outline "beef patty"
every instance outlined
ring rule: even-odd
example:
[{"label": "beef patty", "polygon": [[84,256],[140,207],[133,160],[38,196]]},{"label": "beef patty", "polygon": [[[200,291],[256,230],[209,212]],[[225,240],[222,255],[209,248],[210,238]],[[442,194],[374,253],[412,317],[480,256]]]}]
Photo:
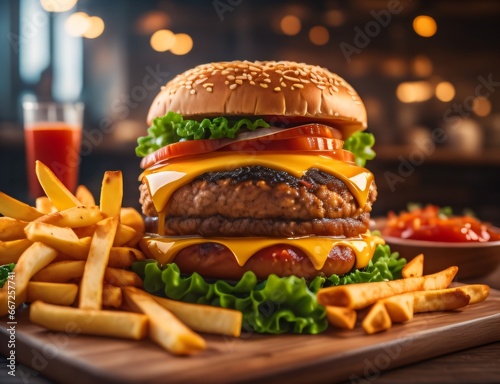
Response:
[{"label": "beef patty", "polygon": [[[206,173],[176,191],[168,203],[165,232],[170,235],[235,236],[248,236],[285,237],[311,235],[353,237],[368,230],[369,213],[377,195],[375,183],[370,186],[368,201],[365,207],[361,208],[352,194],[344,183],[336,177],[316,169],[310,169],[300,179],[283,171],[279,171],[259,166],[237,168],[232,171]],[[143,184],[140,188],[144,215],[156,217],[157,213],[154,207],[147,186]]]}]

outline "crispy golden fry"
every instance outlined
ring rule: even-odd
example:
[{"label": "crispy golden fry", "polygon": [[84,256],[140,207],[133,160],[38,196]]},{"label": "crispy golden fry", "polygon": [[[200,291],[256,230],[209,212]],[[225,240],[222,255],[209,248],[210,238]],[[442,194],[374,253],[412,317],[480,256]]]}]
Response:
[{"label": "crispy golden fry", "polygon": [[73,258],[82,260],[86,259],[90,246],[90,238],[79,239],[78,237],[71,228],[54,226],[55,225],[34,221],[26,226],[25,230],[26,236],[29,240],[42,242]]},{"label": "crispy golden fry", "polygon": [[484,301],[488,297],[490,292],[490,288],[488,285],[478,284],[474,284],[472,285],[468,285],[457,287],[458,290],[462,291],[467,294],[470,298],[469,304],[473,304],[478,303]]},{"label": "crispy golden fry", "polygon": [[8,241],[4,242],[0,241],[0,265],[12,263],[17,263],[22,254],[28,247],[32,245],[31,241],[27,239],[16,240]]},{"label": "crispy golden fry", "polygon": [[103,307],[110,307],[119,308],[122,306],[123,298],[121,289],[118,287],[106,284],[103,285],[103,290],[102,303]]},{"label": "crispy golden fry", "polygon": [[88,256],[80,287],[80,294],[79,307],[82,309],[88,309],[99,310],[102,306],[102,296],[104,276],[105,270],[109,259],[109,255],[115,235],[118,223],[118,218],[110,217],[96,224],[96,230],[92,239]]},{"label": "crispy golden fry", "polygon": [[78,292],[78,285],[74,284],[66,284],[46,282],[39,282],[29,281],[27,289],[27,302],[32,302],[40,300],[46,303],[58,305],[65,305],[70,306],[75,302]]},{"label": "crispy golden fry", "polygon": [[75,228],[73,229],[76,235],[80,238],[88,237],[92,237],[95,231],[95,225],[91,225],[85,227]]},{"label": "crispy golden fry", "polygon": [[242,319],[242,313],[239,311],[205,305],[185,303],[147,294],[150,296],[163,307],[171,312],[181,321],[186,325],[195,331],[200,332],[225,335],[239,337],[241,333]]},{"label": "crispy golden fry", "polygon": [[78,185],[78,186],[75,193],[76,198],[85,206],[95,206],[96,204],[94,197],[87,187],[83,185]]},{"label": "crispy golden fry", "polygon": [[73,260],[69,261],[59,261],[51,264],[45,267],[32,277],[32,281],[46,282],[57,283],[67,283],[75,279],[79,279],[83,276],[83,272],[85,267],[85,261],[81,260]]},{"label": "crispy golden fry", "polygon": [[24,203],[9,196],[2,192],[0,192],[0,214],[13,219],[24,221],[32,221],[43,215],[43,214],[34,208]]},{"label": "crispy golden fry", "polygon": [[383,303],[380,301],[374,304],[371,308],[366,316],[362,322],[362,326],[367,334],[371,334],[387,330],[391,328],[392,324],[391,319]]},{"label": "crispy golden fry", "polygon": [[26,238],[24,231],[24,229],[28,223],[28,222],[7,217],[0,217],[0,241],[6,241],[17,240]]},{"label": "crispy golden fry", "polygon": [[50,224],[61,227],[78,228],[91,226],[106,218],[106,214],[100,211],[99,207],[95,206],[88,207],[82,206],[77,206],[42,216],[34,221]]},{"label": "crispy golden fry", "polygon": [[39,181],[46,195],[57,209],[58,210],[65,210],[65,209],[77,206],[81,206],[82,204],[63,184],[47,166],[38,160],[36,162],[36,173]]},{"label": "crispy golden fry", "polygon": [[142,216],[135,208],[130,207],[121,208],[120,215],[120,222],[123,224],[133,228],[140,233],[145,233],[145,225],[144,220]]},{"label": "crispy golden fry", "polygon": [[57,211],[57,210],[48,197],[44,196],[43,196],[36,198],[35,203],[35,205],[36,209],[44,214],[47,214],[52,213]]},{"label": "crispy golden fry", "polygon": [[[129,243],[133,242],[140,236],[142,239],[143,234],[138,232],[134,229],[130,227],[120,223],[118,226],[117,232],[114,240],[113,247],[120,247],[124,246],[133,247],[136,245],[129,245]],[[140,239],[136,241],[138,242]]]},{"label": "crispy golden fry", "polygon": [[355,325],[357,316],[356,311],[347,307],[327,306],[325,308],[328,321],[333,326],[339,328],[353,330]]},{"label": "crispy golden fry", "polygon": [[102,183],[100,201],[100,210],[110,217],[120,217],[120,213],[123,195],[123,182],[122,175],[121,171],[106,171]]},{"label": "crispy golden fry", "polygon": [[352,284],[321,289],[317,295],[318,302],[324,305],[343,306],[350,307],[354,309],[362,309],[374,303],[378,300],[406,292],[442,289],[448,287],[458,271],[458,267],[454,266],[435,274],[418,277],[389,281]]},{"label": "crispy golden fry", "polygon": [[132,287],[123,287],[124,298],[128,307],[137,312],[141,312],[147,315],[149,319],[149,337],[156,343],[174,354],[183,355],[191,354],[197,352],[206,348],[205,340],[197,334],[192,331],[181,322],[171,313],[143,291]]},{"label": "crispy golden fry", "polygon": [[69,333],[96,335],[107,336],[138,340],[146,337],[148,320],[147,316],[130,312],[103,310],[84,310],[77,308],[47,304],[40,301],[36,301],[30,305],[30,320],[35,323],[53,331],[57,331]]},{"label": "crispy golden fry", "polygon": [[419,277],[423,276],[423,271],[424,255],[420,254],[411,260],[403,267],[402,272],[402,277],[404,278],[415,277]]},{"label": "crispy golden fry", "polygon": [[413,319],[414,309],[414,296],[412,292],[397,295],[384,299],[383,302],[390,317],[393,323],[404,322]]},{"label": "crispy golden fry", "polygon": [[139,250],[134,248],[126,247],[112,247],[110,253],[108,264],[108,267],[119,268],[127,268],[131,266],[134,261],[140,260],[144,260],[145,258],[144,254]]},{"label": "crispy golden fry", "polygon": [[443,290],[421,291],[413,292],[414,298],[414,313],[454,310],[465,306],[469,304],[470,298],[464,291],[456,289],[441,289]]},{"label": "crispy golden fry", "polygon": [[[29,281],[36,273],[51,262],[57,255],[57,251],[56,250],[41,243],[37,242],[32,245],[22,254],[17,263],[15,269],[15,273],[11,287],[15,286],[16,292],[16,306],[18,306],[26,301],[26,292]],[[8,291],[9,283],[8,281],[0,291],[0,317],[8,313]]]},{"label": "crispy golden fry", "polygon": [[122,269],[114,268],[109,268],[109,267],[105,269],[104,276],[104,281],[112,285],[120,287],[129,286],[142,287],[142,281],[140,277],[136,274],[134,272]]}]

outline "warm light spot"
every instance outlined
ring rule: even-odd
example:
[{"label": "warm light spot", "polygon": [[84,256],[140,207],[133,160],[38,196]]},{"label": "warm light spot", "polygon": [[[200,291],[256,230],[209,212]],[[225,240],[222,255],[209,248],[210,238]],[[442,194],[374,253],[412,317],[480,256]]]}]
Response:
[{"label": "warm light spot", "polygon": [[404,82],[398,85],[396,92],[397,97],[400,101],[405,103],[420,102],[425,101],[431,98],[433,93],[433,90],[429,82],[424,81],[417,81],[413,82]]},{"label": "warm light spot", "polygon": [[453,85],[449,82],[445,81],[438,83],[435,90],[435,94],[436,96],[440,101],[447,102],[451,101],[454,98],[455,94],[455,89]]},{"label": "warm light spot", "polygon": [[170,23],[170,16],[166,13],[162,11],[151,11],[144,14],[137,20],[136,24],[136,28],[139,33],[147,35],[154,33],[156,31],[167,28]]},{"label": "warm light spot", "polygon": [[427,56],[423,55],[420,55],[414,58],[412,65],[414,74],[417,76],[422,77],[427,77],[431,75],[433,70],[433,65],[431,61]]},{"label": "warm light spot", "polygon": [[287,15],[282,18],[280,22],[280,26],[282,33],[283,33],[290,36],[296,35],[300,32],[301,28],[301,23],[300,19],[296,16],[292,15]]},{"label": "warm light spot", "polygon": [[437,29],[437,23],[431,16],[421,15],[416,17],[413,21],[413,28],[417,34],[423,37],[431,37],[436,33]]},{"label": "warm light spot", "polygon": [[88,26],[87,30],[83,33],[83,37],[87,38],[92,39],[96,38],[102,34],[105,28],[105,25],[103,21],[100,17],[96,16],[93,16],[88,18],[89,25]]},{"label": "warm light spot", "polygon": [[40,0],[41,5],[44,10],[48,12],[64,12],[69,10],[75,6],[78,0]]},{"label": "warm light spot", "polygon": [[316,45],[322,45],[326,44],[329,40],[329,33],[327,29],[325,27],[321,26],[315,26],[310,29],[309,33],[309,37],[312,43]]},{"label": "warm light spot", "polygon": [[487,116],[490,114],[491,110],[491,103],[487,98],[480,96],[474,99],[472,104],[473,112],[477,115],[482,117]]},{"label": "warm light spot", "polygon": [[398,77],[402,77],[406,74],[407,70],[407,66],[404,60],[400,58],[389,58],[383,61],[382,68],[381,68],[383,73],[388,76],[397,78]]},{"label": "warm light spot", "polygon": [[173,54],[178,55],[182,55],[186,54],[191,51],[191,50],[193,46],[193,41],[191,37],[187,34],[183,33],[180,33],[175,35],[175,40],[173,45],[170,50]]},{"label": "warm light spot", "polygon": [[165,52],[173,47],[176,40],[176,37],[172,31],[168,30],[158,30],[151,36],[150,43],[152,48],[156,51],[161,52]]},{"label": "warm light spot", "polygon": [[66,20],[65,25],[65,29],[70,36],[80,37],[86,32],[90,25],[89,17],[87,13],[81,12],[77,12],[70,15]]},{"label": "warm light spot", "polygon": [[326,12],[325,18],[328,25],[333,27],[337,27],[343,24],[344,22],[344,15],[342,11],[338,10],[330,10]]}]

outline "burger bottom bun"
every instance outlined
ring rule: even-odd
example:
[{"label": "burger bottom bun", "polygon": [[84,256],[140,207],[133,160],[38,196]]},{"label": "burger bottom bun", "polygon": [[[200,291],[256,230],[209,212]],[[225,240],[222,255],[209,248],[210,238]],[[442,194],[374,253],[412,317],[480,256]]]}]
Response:
[{"label": "burger bottom bun", "polygon": [[232,252],[222,245],[211,243],[202,244],[189,246],[180,251],[173,260],[178,266],[182,274],[191,274],[195,272],[206,278],[229,280],[239,280],[246,271],[253,271],[259,280],[266,279],[269,275],[274,274],[280,277],[295,276],[311,280],[318,276],[329,276],[333,274],[344,275],[354,268],[356,257],[355,252],[347,246],[335,246],[330,252],[322,269],[318,270],[314,267],[310,259],[299,249],[284,245],[277,245],[260,250],[249,259],[243,266],[239,266]]}]

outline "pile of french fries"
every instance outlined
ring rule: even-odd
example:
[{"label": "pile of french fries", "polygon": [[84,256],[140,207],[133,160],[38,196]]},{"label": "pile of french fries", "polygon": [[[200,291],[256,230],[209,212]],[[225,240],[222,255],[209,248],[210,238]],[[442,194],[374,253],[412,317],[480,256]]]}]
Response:
[{"label": "pile of french fries", "polygon": [[[170,352],[183,355],[195,353],[206,348],[205,340],[194,331],[235,336],[241,335],[242,312],[208,306],[182,303],[150,295],[143,290],[141,278],[128,269],[132,263],[146,258],[137,246],[144,233],[144,223],[141,215],[134,208],[122,208],[123,186],[121,171],[107,171],[103,178],[99,206],[87,188],[79,186],[75,194],[71,193],[46,165],[37,161],[36,166],[37,177],[47,196],[36,199],[36,206],[32,207],[0,192],[0,254],[0,265],[15,263],[13,286],[15,290],[15,306],[30,302],[30,321],[54,331],[118,337],[137,340],[147,337]],[[8,297],[6,284],[0,291],[0,317],[9,313],[12,297]]]},{"label": "pile of french fries", "polygon": [[328,320],[332,326],[344,329],[354,329],[359,317],[363,329],[368,334],[372,334],[390,329],[393,323],[399,323],[411,320],[415,313],[442,311],[452,311],[466,306],[484,301],[489,296],[489,286],[480,284],[466,285],[450,288],[449,287],[458,271],[458,267],[453,266],[434,274],[423,276],[424,255],[419,255],[406,264],[402,271],[402,279],[380,282],[355,284],[325,288],[320,290],[317,295],[318,301],[325,306]]}]

